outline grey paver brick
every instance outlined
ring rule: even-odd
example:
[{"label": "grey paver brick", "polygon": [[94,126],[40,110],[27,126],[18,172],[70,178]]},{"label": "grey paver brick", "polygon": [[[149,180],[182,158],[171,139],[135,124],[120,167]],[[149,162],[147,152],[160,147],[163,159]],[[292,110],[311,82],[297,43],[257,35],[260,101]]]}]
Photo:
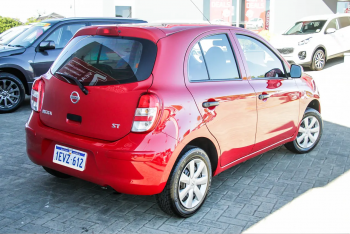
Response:
[{"label": "grey paver brick", "polygon": [[139,233],[168,233],[168,232],[161,230],[153,229],[146,227],[141,228],[138,232]]},{"label": "grey paver brick", "polygon": [[195,231],[202,233],[205,233],[209,228],[209,227],[199,224],[195,223],[187,222],[187,220],[181,223],[181,227],[191,230],[190,232],[191,234],[194,230]]},{"label": "grey paver brick", "polygon": [[258,206],[252,205],[248,205],[248,204],[244,206],[240,213],[243,214],[249,215],[253,215],[254,213],[258,208]]},{"label": "grey paver brick", "polygon": [[164,224],[158,228],[158,230],[165,231],[171,233],[187,233],[191,230],[185,228],[176,226],[175,228],[175,226],[171,226],[166,224]]},{"label": "grey paver brick", "polygon": [[50,230],[52,229],[43,226],[32,224],[27,224],[20,228],[20,229],[26,232],[31,233],[44,233],[52,231]]},{"label": "grey paver brick", "polygon": [[210,228],[207,232],[207,233],[220,234],[224,232],[224,230],[222,229],[214,228]]},{"label": "grey paver brick", "polygon": [[229,224],[233,224],[237,226],[241,226],[242,228],[247,225],[247,221],[242,220],[234,218],[226,217],[223,216],[219,218],[218,221],[221,222]]},{"label": "grey paver brick", "polygon": [[169,218],[167,218],[159,216],[155,216],[153,219],[148,222],[145,226],[148,227],[157,229],[159,227]]},{"label": "grey paver brick", "polygon": [[199,224],[205,225],[205,226],[217,228],[226,230],[225,229],[228,227],[228,224],[216,221],[209,220],[203,219],[200,222],[199,220]]},{"label": "grey paver brick", "polygon": [[225,210],[214,209],[210,209],[212,210],[209,210],[207,214],[204,217],[204,219],[217,220],[221,215],[224,211]]},{"label": "grey paver brick", "polygon": [[243,228],[244,227],[234,225],[230,225],[225,231],[224,233],[231,234],[238,234],[242,232]]}]

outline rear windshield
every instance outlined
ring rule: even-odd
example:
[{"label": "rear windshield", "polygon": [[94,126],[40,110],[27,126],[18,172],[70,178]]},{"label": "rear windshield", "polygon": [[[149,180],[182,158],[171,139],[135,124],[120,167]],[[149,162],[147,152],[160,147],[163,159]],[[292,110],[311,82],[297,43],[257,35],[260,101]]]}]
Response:
[{"label": "rear windshield", "polygon": [[147,79],[150,75],[153,69],[157,51],[156,45],[152,42],[145,39],[125,37],[86,36],[81,36],[73,39],[62,52],[55,62],[52,66],[51,70],[54,75],[60,79],[64,78],[54,73],[58,72],[67,74],[76,78],[87,86],[97,86],[129,83],[141,81]]}]

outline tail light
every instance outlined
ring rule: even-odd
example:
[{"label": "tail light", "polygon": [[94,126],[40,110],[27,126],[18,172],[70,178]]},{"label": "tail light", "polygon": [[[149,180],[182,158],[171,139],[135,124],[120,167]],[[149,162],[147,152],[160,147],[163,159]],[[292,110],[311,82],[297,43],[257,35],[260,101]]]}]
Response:
[{"label": "tail light", "polygon": [[157,119],[160,108],[160,103],[159,99],[156,95],[152,94],[143,94],[139,100],[138,106],[135,112],[135,115],[133,123],[132,130],[134,132],[144,132],[149,131],[153,129]]},{"label": "tail light", "polygon": [[44,80],[43,82],[42,78],[38,78],[40,79],[36,79],[33,84],[31,94],[31,106],[32,110],[37,111],[35,112],[40,112],[41,110],[43,98],[44,84]]}]

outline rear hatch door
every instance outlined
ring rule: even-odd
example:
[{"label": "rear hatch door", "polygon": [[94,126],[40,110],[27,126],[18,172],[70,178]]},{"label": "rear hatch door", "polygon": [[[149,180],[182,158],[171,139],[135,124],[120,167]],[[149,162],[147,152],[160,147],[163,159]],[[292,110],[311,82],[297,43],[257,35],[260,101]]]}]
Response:
[{"label": "rear hatch door", "polygon": [[[46,125],[53,128],[79,135],[110,141],[118,140],[130,132],[132,125],[136,108],[140,97],[152,84],[152,71],[156,55],[156,45],[150,41],[138,38],[94,36],[80,36],[73,39],[57,59],[51,69],[52,77],[45,81],[45,87],[42,110],[40,114],[41,121]],[[88,91],[85,95],[75,82],[69,76],[77,78]]]}]

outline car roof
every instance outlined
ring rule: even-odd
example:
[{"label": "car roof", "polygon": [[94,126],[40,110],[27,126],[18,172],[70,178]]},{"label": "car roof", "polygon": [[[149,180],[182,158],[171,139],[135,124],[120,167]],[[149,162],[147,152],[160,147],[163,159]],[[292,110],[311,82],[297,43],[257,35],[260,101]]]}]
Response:
[{"label": "car roof", "polygon": [[163,32],[166,36],[183,31],[188,30],[194,29],[201,28],[205,31],[207,31],[217,29],[235,29],[233,28],[242,29],[237,27],[222,25],[214,25],[210,24],[203,22],[205,23],[151,23],[131,24],[122,24],[117,26],[120,27],[127,27],[142,28],[146,29],[147,28],[156,28]]},{"label": "car roof", "polygon": [[187,31],[196,30],[202,33],[213,30],[230,30],[235,29],[249,32],[248,30],[237,27],[221,25],[197,24],[191,24],[193,23],[186,24],[180,23],[182,24],[169,24],[165,23],[149,24],[150,23],[145,24],[141,23],[142,24],[129,24],[107,25],[100,25],[85,27],[77,32],[74,37],[85,35],[104,35],[99,33],[102,32],[97,28],[113,28],[117,27],[117,30],[111,30],[121,35],[134,36],[147,39],[152,41],[156,43],[160,39],[176,33]]},{"label": "car roof", "polygon": [[41,22],[46,23],[55,24],[60,22],[79,21],[83,20],[83,21],[87,20],[108,21],[126,21],[128,22],[133,21],[148,22],[140,19],[132,18],[113,17],[72,17],[70,18],[62,18],[56,19],[44,20]]},{"label": "car roof", "polygon": [[308,16],[303,18],[298,21],[298,22],[301,21],[305,21],[322,20],[326,20],[340,17],[345,16],[350,17],[350,14],[329,14],[325,15],[318,15]]}]

